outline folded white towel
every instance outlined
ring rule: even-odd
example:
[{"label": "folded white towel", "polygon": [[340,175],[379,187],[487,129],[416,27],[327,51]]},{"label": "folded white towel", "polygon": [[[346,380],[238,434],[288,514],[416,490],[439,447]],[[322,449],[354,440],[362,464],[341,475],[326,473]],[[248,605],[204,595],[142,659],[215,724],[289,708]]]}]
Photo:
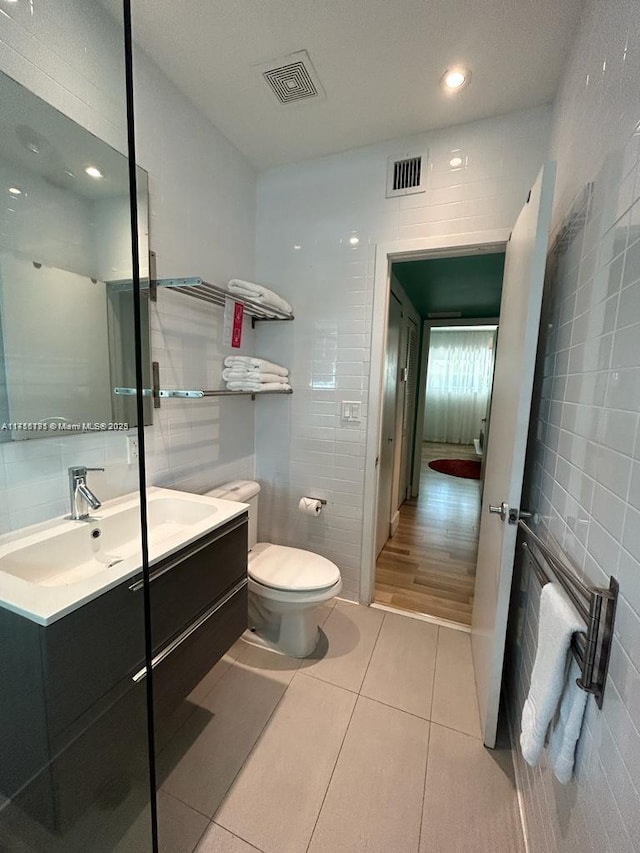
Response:
[{"label": "folded white towel", "polygon": [[573,773],[575,751],[580,735],[588,694],[577,685],[576,680],[581,674],[580,668],[576,661],[572,660],[567,680],[561,700],[559,715],[551,735],[549,746],[549,754],[554,774],[559,781],[564,784],[569,782]]},{"label": "folded white towel", "polygon": [[228,289],[230,293],[245,297],[268,307],[272,307],[277,309],[288,315],[292,315],[293,311],[291,305],[279,295],[262,285],[242,280],[233,279],[228,282]]},{"label": "folded white towel", "polygon": [[282,366],[260,358],[249,356],[227,356],[224,361],[225,366],[233,368],[244,367],[248,369],[258,370],[262,372],[276,374],[286,378],[289,374],[288,368]]},{"label": "folded white towel", "polygon": [[222,372],[222,377],[224,381],[241,381],[246,380],[264,383],[271,382],[281,382],[287,377],[272,373],[266,373],[258,370],[238,368],[225,368]]},{"label": "folded white towel", "polygon": [[529,692],[522,714],[520,742],[523,756],[532,767],[536,765],[542,752],[548,727],[556,712],[565,679],[567,655],[573,633],[584,629],[584,624],[565,592],[557,583],[547,583],[542,589],[540,603],[537,648]]},{"label": "folded white towel", "polygon": [[268,383],[254,382],[246,380],[239,380],[235,381],[230,381],[226,383],[229,390],[240,391],[249,391],[258,393],[266,391],[287,391],[291,390],[291,386],[285,382],[274,382]]}]

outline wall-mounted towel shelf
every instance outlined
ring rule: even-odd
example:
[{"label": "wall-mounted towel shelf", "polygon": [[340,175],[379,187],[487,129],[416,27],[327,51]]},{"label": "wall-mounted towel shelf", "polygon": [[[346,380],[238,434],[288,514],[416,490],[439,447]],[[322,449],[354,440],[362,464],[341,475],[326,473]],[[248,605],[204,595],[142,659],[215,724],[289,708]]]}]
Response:
[{"label": "wall-mounted towel shelf", "polygon": [[559,582],[585,622],[585,631],[573,635],[571,650],[581,669],[581,676],[577,682],[579,687],[594,695],[598,708],[602,707],[613,637],[613,632],[619,585],[614,577],[610,576],[608,589],[586,584],[578,577],[567,561],[554,552],[531,528],[524,520],[519,519],[517,523],[529,540],[522,543],[531,560],[531,565],[538,580],[543,585],[555,579]]},{"label": "wall-mounted towel shelf", "polygon": [[207,282],[199,277],[181,278],[153,279],[150,287],[151,301],[157,301],[157,287],[169,288],[183,294],[211,304],[224,307],[227,299],[240,303],[244,306],[245,313],[252,318],[252,326],[257,321],[265,321],[280,320],[287,321],[295,319],[292,314],[287,314],[277,308],[264,305],[257,301],[231,293],[223,286]]},{"label": "wall-mounted towel shelf", "polygon": [[[195,399],[207,397],[228,396],[250,396],[254,401],[256,397],[268,395],[281,394],[291,395],[294,392],[290,389],[285,389],[281,391],[272,390],[262,391],[236,391],[225,389],[201,390],[173,389],[158,389],[156,394],[152,389],[143,389],[142,396],[151,396],[161,398],[186,398]],[[120,396],[134,396],[136,393],[136,388],[120,387],[115,387],[113,393]]]},{"label": "wall-mounted towel shelf", "polygon": [[[161,408],[161,398],[199,399],[207,397],[228,396],[250,396],[253,401],[258,396],[280,394],[292,395],[293,391],[289,388],[281,390],[253,391],[237,391],[226,389],[213,389],[209,390],[191,389],[164,389],[160,387],[160,366],[155,360],[152,364],[152,388],[142,390],[142,395],[154,397],[154,408]],[[138,389],[131,387],[114,387],[113,394],[120,396],[135,396]]]}]

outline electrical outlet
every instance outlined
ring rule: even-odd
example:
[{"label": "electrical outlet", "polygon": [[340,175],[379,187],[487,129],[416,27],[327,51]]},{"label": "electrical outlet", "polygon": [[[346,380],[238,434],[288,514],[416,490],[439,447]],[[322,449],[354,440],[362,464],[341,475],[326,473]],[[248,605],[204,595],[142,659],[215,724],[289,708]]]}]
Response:
[{"label": "electrical outlet", "polygon": [[137,435],[127,435],[127,461],[130,465],[137,462],[139,458],[139,446],[138,439]]}]

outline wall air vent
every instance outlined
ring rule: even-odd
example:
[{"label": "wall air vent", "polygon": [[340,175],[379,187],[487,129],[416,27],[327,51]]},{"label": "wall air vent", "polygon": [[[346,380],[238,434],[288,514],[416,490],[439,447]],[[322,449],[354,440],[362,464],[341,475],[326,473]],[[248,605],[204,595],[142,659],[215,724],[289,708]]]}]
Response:
[{"label": "wall air vent", "polygon": [[284,57],[256,67],[281,104],[295,103],[312,98],[321,99],[326,96],[307,52],[303,50]]},{"label": "wall air vent", "polygon": [[391,157],[388,160],[386,197],[392,197],[424,192],[424,183],[426,160],[421,154],[416,156],[406,156],[401,158]]}]

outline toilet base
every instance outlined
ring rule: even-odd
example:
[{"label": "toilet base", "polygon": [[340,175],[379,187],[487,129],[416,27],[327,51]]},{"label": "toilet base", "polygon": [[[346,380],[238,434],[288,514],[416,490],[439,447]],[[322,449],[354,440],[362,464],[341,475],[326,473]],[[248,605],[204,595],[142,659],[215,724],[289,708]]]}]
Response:
[{"label": "toilet base", "polygon": [[315,650],[320,638],[317,615],[317,605],[277,608],[271,606],[277,603],[271,602],[266,606],[264,599],[254,593],[249,592],[249,622],[253,639],[247,638],[247,641],[291,657],[300,658],[308,657]]}]

